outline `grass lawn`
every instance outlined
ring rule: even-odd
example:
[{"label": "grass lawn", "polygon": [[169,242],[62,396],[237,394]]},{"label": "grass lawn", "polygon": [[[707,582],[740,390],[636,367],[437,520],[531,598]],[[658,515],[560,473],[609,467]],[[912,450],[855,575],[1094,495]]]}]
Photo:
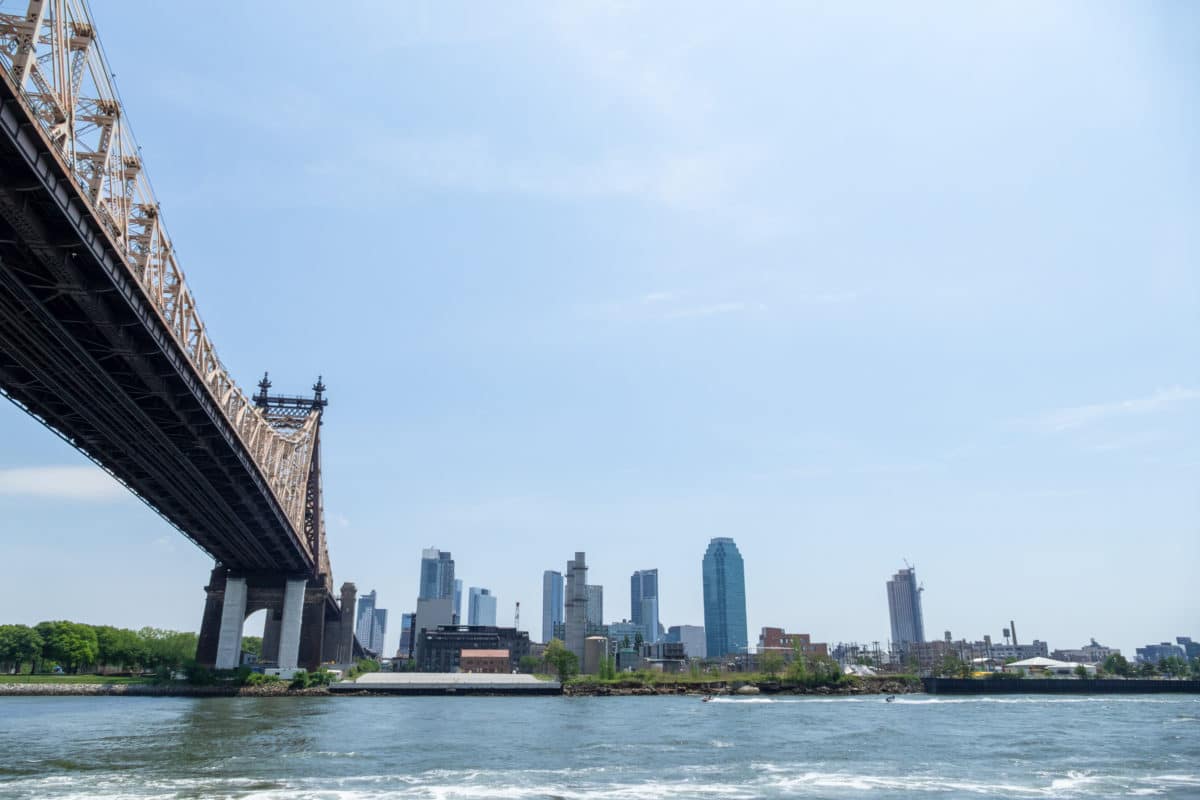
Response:
[{"label": "grass lawn", "polygon": [[2,674],[0,678],[0,683],[9,684],[17,683],[24,684],[116,684],[149,683],[151,679],[145,678],[118,677],[94,675],[54,675],[46,674],[32,675],[28,674],[20,675],[14,675]]}]

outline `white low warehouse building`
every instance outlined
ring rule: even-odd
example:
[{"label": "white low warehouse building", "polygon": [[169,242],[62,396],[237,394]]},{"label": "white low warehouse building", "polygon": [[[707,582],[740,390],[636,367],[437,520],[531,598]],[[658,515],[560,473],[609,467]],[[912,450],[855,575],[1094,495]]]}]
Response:
[{"label": "white low warehouse building", "polygon": [[1075,677],[1077,668],[1082,666],[1089,676],[1095,677],[1096,665],[1064,661],[1039,656],[1006,664],[1002,667],[1004,672],[1016,672],[1023,670],[1029,674]]}]

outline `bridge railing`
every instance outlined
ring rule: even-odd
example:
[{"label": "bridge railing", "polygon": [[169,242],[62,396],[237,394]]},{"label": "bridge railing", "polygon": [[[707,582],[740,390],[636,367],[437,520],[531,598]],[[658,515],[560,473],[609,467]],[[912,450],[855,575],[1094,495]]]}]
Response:
[{"label": "bridge railing", "polygon": [[17,4],[21,13],[11,13],[13,6],[0,0],[0,67],[16,89],[87,206],[200,377],[258,467],[292,527],[293,536],[316,564],[320,557],[303,537],[306,488],[319,415],[314,413],[302,426],[281,431],[272,426],[232,379],[215,352],[164,227],[161,212],[101,46],[87,4],[81,0],[31,0]]}]

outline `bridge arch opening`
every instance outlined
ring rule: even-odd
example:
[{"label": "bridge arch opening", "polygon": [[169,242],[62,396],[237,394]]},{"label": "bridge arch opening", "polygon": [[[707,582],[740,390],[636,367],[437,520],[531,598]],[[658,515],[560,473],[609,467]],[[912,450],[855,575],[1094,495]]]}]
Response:
[{"label": "bridge arch opening", "polygon": [[243,626],[241,648],[242,654],[241,663],[249,667],[259,663],[264,663],[268,660],[264,656],[264,635],[270,613],[268,609],[262,608],[251,612],[246,616]]}]

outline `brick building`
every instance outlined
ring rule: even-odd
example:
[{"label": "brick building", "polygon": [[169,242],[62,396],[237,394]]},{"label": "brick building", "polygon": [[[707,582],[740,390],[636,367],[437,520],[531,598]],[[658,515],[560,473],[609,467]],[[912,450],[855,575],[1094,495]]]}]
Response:
[{"label": "brick building", "polygon": [[769,627],[761,628],[757,651],[759,655],[770,652],[775,652],[783,655],[785,659],[789,659],[796,653],[808,656],[828,656],[828,644],[811,642],[811,634],[793,633],[788,633],[781,628]]},{"label": "brick building", "polygon": [[459,672],[493,674],[505,674],[511,672],[509,651],[504,649],[464,649],[460,651],[459,666]]}]

